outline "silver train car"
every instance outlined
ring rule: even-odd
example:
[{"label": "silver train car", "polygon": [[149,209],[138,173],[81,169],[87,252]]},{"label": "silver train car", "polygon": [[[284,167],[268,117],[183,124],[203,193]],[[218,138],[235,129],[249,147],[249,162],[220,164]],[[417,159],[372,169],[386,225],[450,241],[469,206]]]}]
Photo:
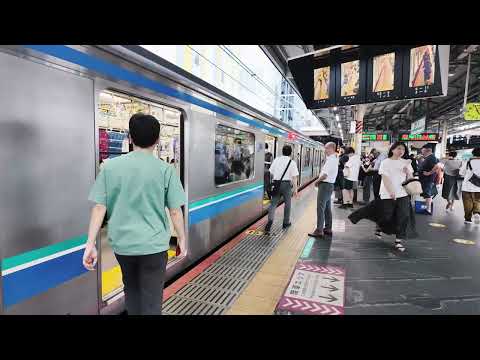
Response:
[{"label": "silver train car", "polygon": [[124,305],[120,270],[107,243],[105,226],[99,243],[99,260],[97,271],[89,272],[84,269],[81,261],[85,244],[91,205],[86,198],[103,161],[127,152],[125,128],[132,113],[142,111],[155,115],[161,124],[161,141],[156,155],[175,166],[184,186],[188,200],[184,210],[188,241],[186,253],[177,254],[173,240],[167,271],[167,280],[173,278],[266,213],[268,202],[264,195],[265,143],[274,156],[279,155],[284,144],[292,144],[300,173],[299,184],[302,188],[318,176],[324,155],[323,145],[305,137],[277,120],[254,109],[137,46],[0,46],[0,256],[1,267],[0,286],[0,314],[102,314],[119,312]]}]

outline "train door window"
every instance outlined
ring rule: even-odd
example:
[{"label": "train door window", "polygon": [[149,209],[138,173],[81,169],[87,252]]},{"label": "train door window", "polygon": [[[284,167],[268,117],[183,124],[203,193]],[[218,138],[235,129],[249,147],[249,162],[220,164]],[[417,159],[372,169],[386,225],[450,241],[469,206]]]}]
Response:
[{"label": "train door window", "polygon": [[[98,115],[99,141],[99,171],[108,160],[127,153],[133,149],[128,140],[128,129],[130,117],[134,114],[140,112],[154,116],[160,122],[160,136],[159,143],[154,151],[154,156],[174,166],[183,183],[182,158],[181,144],[182,140],[182,113],[176,109],[127,95],[106,90],[99,94]],[[101,241],[102,298],[105,301],[121,292],[123,287],[120,269],[112,250],[108,244],[107,233],[108,221],[102,228],[100,233]],[[171,247],[168,251],[169,262],[177,257],[176,235],[167,209],[172,234]]]},{"label": "train door window", "polygon": [[216,127],[215,146],[215,172],[214,177],[216,186],[234,182],[242,181],[253,178],[254,174],[255,146],[255,134],[219,124]]},{"label": "train door window", "polygon": [[268,186],[271,182],[271,175],[269,169],[275,157],[276,153],[276,138],[265,134],[265,150],[264,173],[264,200],[263,205],[268,206],[271,198],[271,194],[267,190]]}]

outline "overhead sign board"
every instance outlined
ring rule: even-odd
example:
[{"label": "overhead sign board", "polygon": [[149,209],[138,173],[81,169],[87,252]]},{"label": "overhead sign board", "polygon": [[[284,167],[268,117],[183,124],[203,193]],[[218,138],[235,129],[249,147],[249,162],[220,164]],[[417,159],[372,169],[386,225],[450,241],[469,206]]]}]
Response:
[{"label": "overhead sign board", "polygon": [[411,134],[416,134],[421,133],[425,131],[426,117],[423,117],[418,120],[412,123],[411,126]]},{"label": "overhead sign board", "polygon": [[439,134],[437,133],[424,133],[414,134],[408,133],[404,133],[399,136],[399,140],[402,141],[419,141],[438,142],[439,140]]},{"label": "overhead sign board", "polygon": [[464,115],[464,119],[470,121],[479,121],[480,119],[480,103],[467,103]]},{"label": "overhead sign board", "polygon": [[390,134],[386,133],[363,133],[362,136],[362,141],[366,142],[369,141],[390,141]]},{"label": "overhead sign board", "polygon": [[362,45],[356,48],[344,49],[335,49],[326,54],[311,54],[289,60],[288,65],[305,103],[309,109],[315,109],[405,99],[422,98],[447,95],[450,45],[401,45],[380,46]]}]

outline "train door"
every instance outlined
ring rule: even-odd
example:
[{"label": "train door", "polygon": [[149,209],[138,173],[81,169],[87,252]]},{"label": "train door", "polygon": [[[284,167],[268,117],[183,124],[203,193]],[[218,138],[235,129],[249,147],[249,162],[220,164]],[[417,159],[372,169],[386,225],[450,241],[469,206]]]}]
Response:
[{"label": "train door", "polygon": [[267,191],[267,187],[270,183],[272,179],[270,174],[269,169],[277,153],[277,138],[269,135],[265,135],[265,151],[264,174],[264,193],[263,208],[266,209],[270,205],[271,195]]},{"label": "train door", "polygon": [[[99,93],[98,116],[99,146],[99,171],[109,159],[126,154],[133,149],[129,142],[127,133],[129,120],[132,115],[138,112],[153,115],[160,123],[160,139],[153,155],[175,167],[184,185],[183,175],[182,152],[183,126],[182,113],[176,109],[134,97],[107,90]],[[102,300],[108,304],[122,292],[123,286],[120,268],[109,244],[107,235],[108,221],[102,227],[100,237],[101,243],[100,256],[101,278],[101,288]],[[169,217],[172,234],[171,247],[168,251],[168,259],[170,263],[177,257],[176,235]]]}]

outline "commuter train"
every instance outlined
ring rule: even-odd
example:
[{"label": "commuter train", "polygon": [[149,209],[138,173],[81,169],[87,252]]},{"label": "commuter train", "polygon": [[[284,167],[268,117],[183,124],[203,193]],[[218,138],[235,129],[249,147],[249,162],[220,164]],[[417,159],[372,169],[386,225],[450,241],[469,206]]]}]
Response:
[{"label": "commuter train", "polygon": [[161,137],[156,156],[172,164],[177,170],[187,195],[187,205],[183,208],[187,230],[187,248],[185,253],[176,253],[174,236],[167,269],[167,280],[179,274],[263,215],[269,205],[264,196],[265,144],[274,156],[280,155],[284,144],[292,144],[294,158],[299,166],[299,184],[301,188],[318,176],[324,154],[323,145],[304,136],[279,121],[252,108],[138,46],[0,46],[0,163],[1,167],[0,196],[0,314],[102,314],[120,310],[123,302],[120,270],[107,242],[106,225],[98,242],[99,260],[96,271],[88,272],[81,265],[92,204],[87,200],[89,191],[104,161],[130,151],[126,132],[129,116],[138,111],[154,114],[161,124]]}]

